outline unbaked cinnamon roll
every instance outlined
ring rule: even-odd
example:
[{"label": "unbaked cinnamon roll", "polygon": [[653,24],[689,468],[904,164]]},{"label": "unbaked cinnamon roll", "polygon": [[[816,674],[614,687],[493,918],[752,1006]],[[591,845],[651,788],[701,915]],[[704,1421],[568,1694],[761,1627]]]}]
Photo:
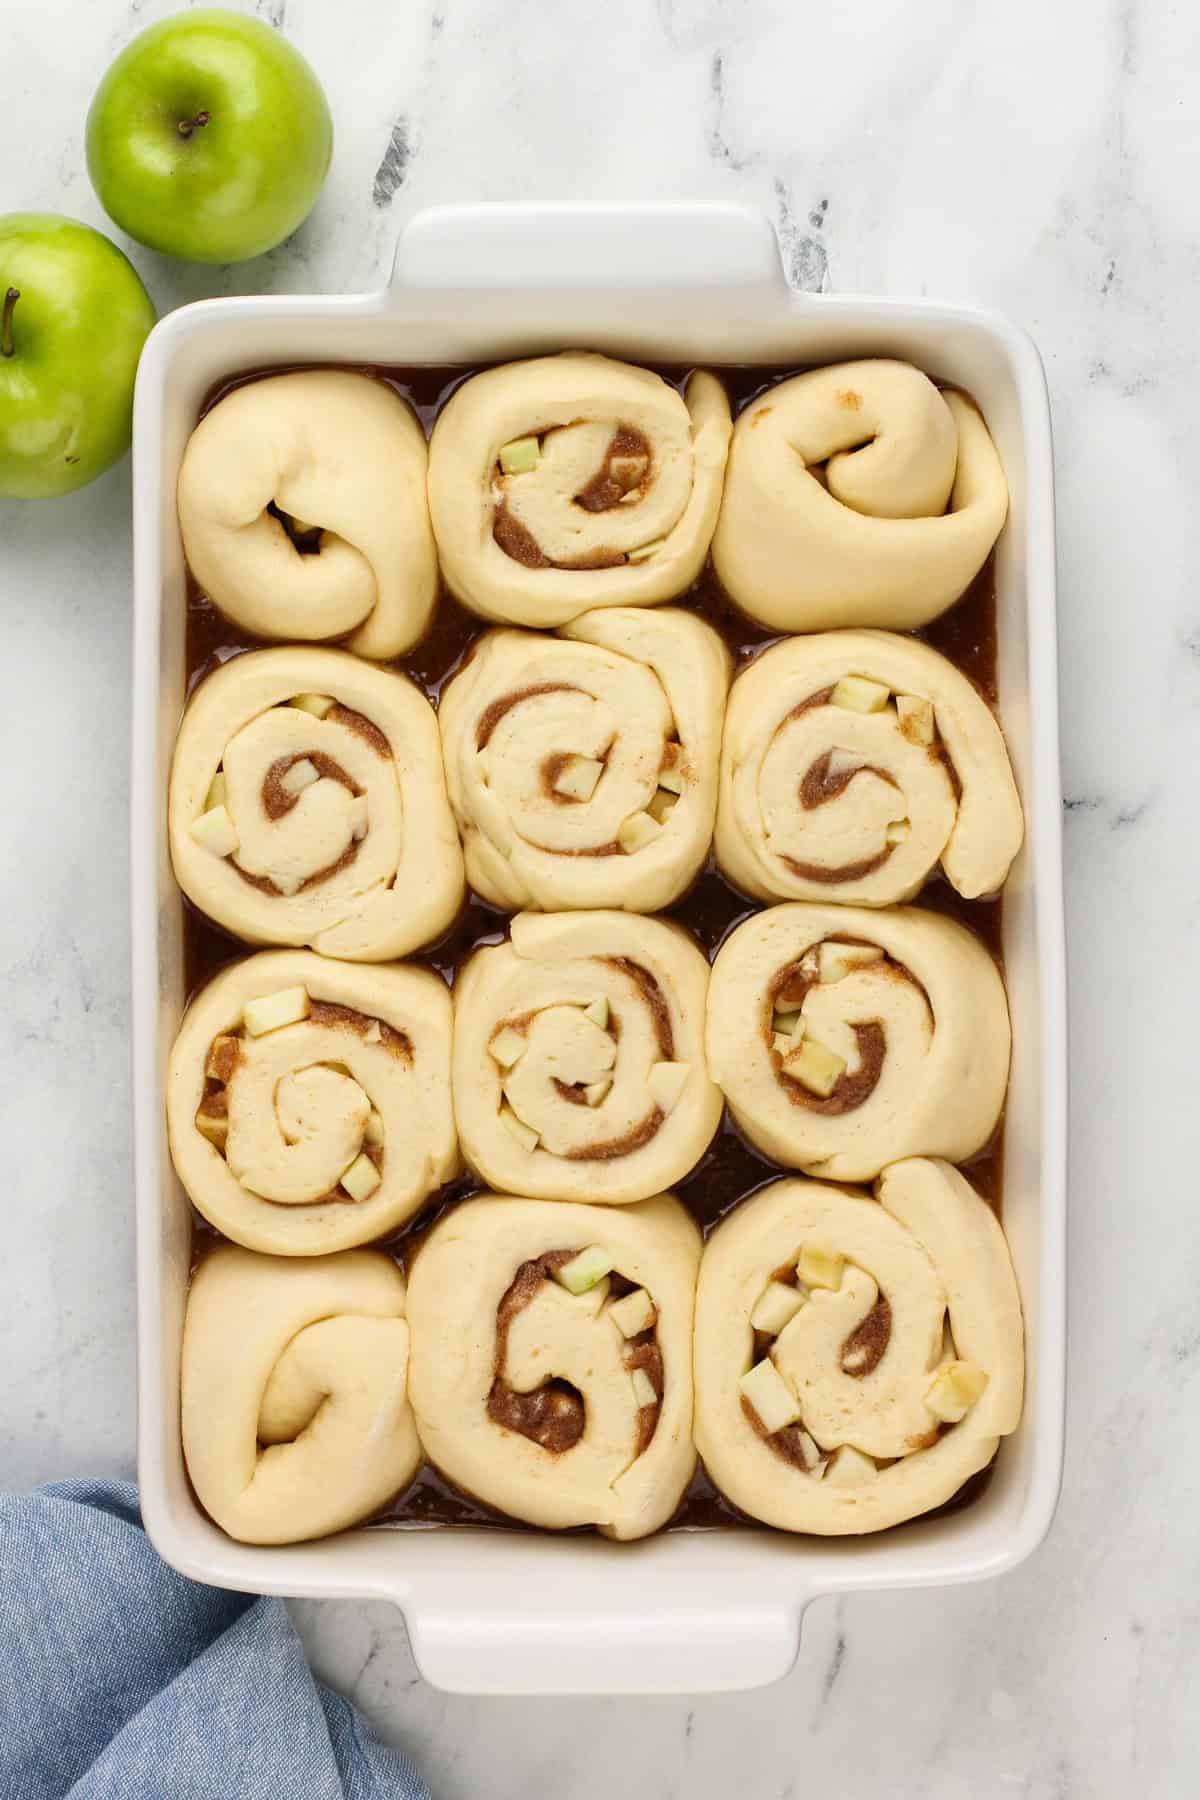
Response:
[{"label": "unbaked cinnamon roll", "polygon": [[410,1482],[422,1457],[408,1396],[409,1329],[405,1317],[405,1281],[396,1265],[380,1252],[350,1251],[310,1260],[286,1260],[222,1245],[201,1262],[189,1295],[182,1350],[182,1435],[189,1477],[206,1512],[233,1538],[252,1544],[285,1544],[324,1536],[368,1518]]},{"label": "unbaked cinnamon roll", "polygon": [[653,604],[684,592],[703,566],[719,508],[731,427],[728,400],[718,379],[701,370],[688,377],[683,394],[647,370],[592,354],[575,352],[496,367],[471,378],[458,389],[438,417],[430,443],[429,500],[443,573],[458,599],[488,618],[536,627],[557,626],[596,606]]},{"label": "unbaked cinnamon roll", "polygon": [[706,1245],[699,1280],[695,1343],[696,1441],[708,1473],[722,1492],[748,1515],[788,1531],[844,1535],[878,1531],[942,1505],[991,1458],[1020,1420],[1023,1386],[1023,1317],[1007,1245],[995,1216],[957,1171],[945,1162],[909,1159],[885,1169],[875,1199],[800,1179],[782,1180],[757,1193],[723,1220]]},{"label": "unbaked cinnamon roll", "polygon": [[704,1050],[704,1014],[709,968],[699,948],[680,928],[659,920],[615,912],[582,912],[551,915],[522,914],[512,920],[510,941],[479,949],[456,982],[453,1075],[456,1117],[466,1159],[495,1188],[539,1197],[622,1204],[647,1198],[684,1176],[702,1156],[720,1121],[722,1100],[708,1073]]},{"label": "unbaked cinnamon roll", "polygon": [[327,955],[355,961],[380,961],[400,956],[439,937],[453,920],[464,895],[462,854],[446,796],[436,721],[430,704],[412,682],[338,651],[280,647],[235,657],[206,677],[187,706],[175,748],[169,795],[169,831],[175,874],[187,897],[219,924],[251,943],[307,944]]},{"label": "unbaked cinnamon roll", "polygon": [[613,906],[641,912],[665,908],[687,887],[704,862],[711,838],[729,656],[715,631],[687,613],[611,607],[586,614],[552,638],[507,629],[487,633],[443,693],[439,713],[449,794],[464,842],[468,881],[487,900],[509,910]]},{"label": "unbaked cinnamon roll", "polygon": [[407,403],[385,384],[369,376],[345,371],[308,370],[250,382],[227,395],[202,419],[189,440],[178,479],[178,511],[185,553],[195,578],[216,607],[244,630],[266,639],[345,640],[355,653],[376,659],[396,656],[416,643],[428,626],[437,594],[437,563],[426,498],[427,447],[423,431]]},{"label": "unbaked cinnamon roll", "polygon": [[1008,498],[1003,468],[982,416],[965,394],[938,390],[924,374],[906,363],[880,359],[835,365],[792,377],[764,391],[740,416],[734,433],[724,498],[712,546],[716,571],[729,594],[752,618],[781,631],[810,632],[844,625],[912,629],[932,620],[959,598],[979,571],[1005,522]]},{"label": "unbaked cinnamon roll", "polygon": [[448,988],[432,971],[404,966],[368,967],[339,963],[301,950],[256,955],[219,973],[189,1005],[169,1060],[166,1091],[170,1148],[178,1175],[197,1209],[224,1235],[253,1249],[293,1256],[324,1254],[378,1238],[412,1216],[431,1193],[458,1173],[459,1161],[449,1088],[451,1008]]},{"label": "unbaked cinnamon roll", "polygon": [[883,911],[794,903],[765,909],[736,927],[717,954],[710,984],[707,1033],[709,1066],[746,1136],[776,1162],[835,1179],[868,1180],[899,1158],[926,1154],[961,1162],[982,1148],[999,1122],[1007,1085],[1011,1037],[1004,985],[992,956],[969,930],[949,919],[914,907]]},{"label": "unbaked cinnamon roll", "polygon": [[1003,738],[992,712],[971,683],[947,659],[913,638],[881,632],[846,631],[788,639],[769,648],[738,677],[730,694],[723,747],[715,848],[728,879],[756,898],[815,899],[883,906],[913,897],[939,863],[955,889],[968,898],[999,890],[1023,839],[1022,813]]},{"label": "unbaked cinnamon roll", "polygon": [[591,1525],[613,1539],[640,1538],[668,1522],[693,1473],[691,1345],[699,1232],[678,1202],[664,1195],[621,1210],[485,1194],[462,1204],[440,1220],[419,1252],[410,1276],[408,1309],[413,1335],[411,1396],[427,1454],[444,1475],[473,1496],[513,1517],[551,1530]]}]

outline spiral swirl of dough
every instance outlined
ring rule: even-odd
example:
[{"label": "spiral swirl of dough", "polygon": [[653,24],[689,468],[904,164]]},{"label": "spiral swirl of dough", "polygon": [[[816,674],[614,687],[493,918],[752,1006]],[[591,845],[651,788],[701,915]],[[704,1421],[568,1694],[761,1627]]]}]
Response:
[{"label": "spiral swirl of dough", "polygon": [[[621,1209],[484,1194],[458,1206],[437,1224],[415,1259],[410,1278],[409,1313],[413,1334],[411,1397],[428,1456],[443,1473],[476,1498],[515,1518],[552,1530],[592,1525],[611,1538],[634,1539],[655,1531],[673,1515],[693,1472],[691,1352],[699,1232],[678,1202],[664,1195]],[[593,1253],[610,1271],[584,1292],[572,1293],[555,1278],[581,1252]]]},{"label": "spiral swirl of dough", "polygon": [[730,695],[723,748],[716,840],[717,860],[731,881],[759,899],[815,899],[884,906],[913,897],[939,862],[953,886],[967,898],[999,890],[1023,839],[1022,813],[1000,727],[971,682],[940,654],[914,639],[882,632],[848,631],[788,639],[769,648],[737,678]]},{"label": "spiral swirl of dough", "polygon": [[887,1163],[913,1155],[942,1156],[959,1163],[980,1150],[998,1123],[1007,1087],[1011,1037],[1004,985],[994,960],[972,932],[952,920],[915,907],[883,911],[793,903],[768,908],[740,924],[724,943],[712,967],[707,1032],[709,1067],[743,1130],[773,1161],[832,1179],[872,1180]]},{"label": "spiral swirl of dough", "polygon": [[[465,891],[461,850],[447,799],[435,715],[413,683],[338,651],[288,647],[237,655],[206,677],[189,702],[176,743],[169,795],[169,831],[176,878],[188,897],[219,924],[251,943],[310,945],[321,953],[354,961],[380,961],[400,956],[437,938],[454,919]],[[211,839],[202,821],[215,816],[221,835]]]},{"label": "spiral swirl of dough", "polygon": [[[224,1235],[253,1249],[294,1256],[317,1255],[367,1242],[393,1230],[416,1212],[431,1193],[458,1173],[459,1161],[449,1089],[452,1012],[449,991],[436,974],[416,967],[344,965],[303,950],[255,955],[221,972],[191,1002],[170,1055],[167,1078],[167,1113],[171,1153],[178,1174],[195,1206]],[[262,1029],[258,1015],[281,997],[283,1023]]]},{"label": "spiral swirl of dough", "polygon": [[876,1200],[798,1178],[776,1182],[737,1208],[717,1227],[704,1252],[698,1288],[695,1351],[697,1445],[714,1483],[745,1513],[784,1530],[832,1535],[878,1531],[941,1505],[992,1458],[1000,1440],[1019,1424],[1023,1386],[1023,1317],[1007,1245],[994,1213],[948,1163],[909,1158],[883,1171]]},{"label": "spiral swirl of dough", "polygon": [[569,353],[496,367],[471,378],[456,391],[437,419],[430,444],[429,501],[444,576],[458,599],[487,618],[538,627],[556,627],[599,605],[651,605],[684,592],[703,566],[720,504],[731,426],[728,401],[719,380],[702,370],[690,375],[682,395],[652,372],[592,354]]},{"label": "spiral swirl of dough", "polygon": [[709,626],[681,611],[610,608],[586,614],[553,638],[505,629],[486,634],[458,676],[444,690],[439,713],[449,794],[464,840],[468,881],[484,898],[508,910],[610,906],[649,912],[667,906],[687,887],[702,865],[710,845],[729,658],[724,646]]},{"label": "spiral swirl of dough", "polygon": [[253,381],[229,393],[202,419],[189,440],[178,480],[177,505],[186,558],[198,583],[221,612],[247,631],[267,639],[331,640],[347,637],[350,650],[375,659],[397,656],[421,639],[429,623],[437,594],[437,562],[426,497],[427,448],[423,431],[408,405],[382,381],[349,371],[310,370]]},{"label": "spiral swirl of dough", "polygon": [[509,941],[477,950],[455,983],[453,1078],[456,1114],[465,1157],[491,1186],[536,1197],[622,1204],[646,1198],[681,1178],[698,1162],[719,1124],[722,1098],[709,1076],[703,1047],[708,965],[696,944],[676,925],[631,914],[600,911],[514,917]]},{"label": "spiral swirl of dough", "polygon": [[182,1350],[182,1432],[188,1472],[205,1511],[233,1538],[252,1544],[285,1544],[325,1536],[368,1517],[409,1484],[422,1457],[408,1396],[409,1329],[405,1319],[405,1280],[392,1260],[374,1251],[348,1251],[312,1260],[287,1260],[222,1245],[202,1261],[189,1295]]},{"label": "spiral swirl of dough", "polygon": [[712,546],[716,571],[729,594],[752,618],[781,631],[810,632],[848,625],[911,629],[934,619],[960,597],[984,563],[1006,519],[1008,498],[1003,468],[983,418],[964,394],[939,391],[923,373],[907,364],[881,359],[830,366],[787,379],[763,392],[739,417],[733,437],[724,499]]}]

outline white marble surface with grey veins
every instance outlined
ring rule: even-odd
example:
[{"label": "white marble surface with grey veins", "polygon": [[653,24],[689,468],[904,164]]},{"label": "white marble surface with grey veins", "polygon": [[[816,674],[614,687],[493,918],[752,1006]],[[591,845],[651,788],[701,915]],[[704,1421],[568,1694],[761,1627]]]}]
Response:
[{"label": "white marble surface with grey veins", "polygon": [[[1061,628],[1074,1068],[1069,1452],[1062,1506],[1047,1545],[1019,1572],[991,1585],[816,1603],[796,1669],[780,1686],[738,1697],[544,1702],[446,1698],[416,1678],[399,1616],[384,1605],[297,1605],[316,1667],[417,1753],[440,1800],[838,1796],[838,1800],[1191,1796],[1200,1782],[1200,1433],[1200,1207],[1195,1196],[1200,1140],[1192,1018],[1200,972],[1200,841],[1191,776],[1200,751],[1196,297],[1200,263],[1200,13],[1193,6],[1080,0],[861,0],[851,8],[800,0],[403,0],[264,0],[258,10],[293,35],[325,80],[339,130],[334,170],[314,217],[290,243],[258,263],[206,272],[132,252],[160,307],[231,291],[359,290],[382,281],[399,227],[419,206],[462,199],[707,198],[752,202],[775,219],[791,279],[804,287],[957,297],[1005,309],[1037,335],[1053,384],[1061,510]],[[71,502],[0,506],[0,819],[0,1116],[8,1170],[0,1286],[0,1479],[19,1486],[78,1472],[131,1473],[134,1455],[126,867],[130,558],[128,472],[124,466]],[[5,9],[0,208],[58,208],[103,225],[81,161],[82,124],[94,80],[133,30],[173,8],[161,0],[44,0]]]}]

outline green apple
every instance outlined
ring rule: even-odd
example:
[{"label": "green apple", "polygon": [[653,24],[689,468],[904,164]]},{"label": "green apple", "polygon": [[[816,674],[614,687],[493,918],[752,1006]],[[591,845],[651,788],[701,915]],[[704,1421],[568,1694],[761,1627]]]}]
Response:
[{"label": "green apple", "polygon": [[86,154],[90,178],[107,213],[132,237],[156,251],[208,264],[239,261],[267,252],[292,233],[309,213],[323,185],[332,154],[332,121],[323,90],[306,60],[263,21],[213,8],[180,14],[143,30],[112,64],[96,92],[86,124]]},{"label": "green apple", "polygon": [[100,233],[79,222],[53,214],[21,213],[0,216],[0,495],[37,499],[63,494],[90,482],[126,452],[130,442],[134,381],[142,345],[155,322],[155,309],[138,275],[121,251]]}]

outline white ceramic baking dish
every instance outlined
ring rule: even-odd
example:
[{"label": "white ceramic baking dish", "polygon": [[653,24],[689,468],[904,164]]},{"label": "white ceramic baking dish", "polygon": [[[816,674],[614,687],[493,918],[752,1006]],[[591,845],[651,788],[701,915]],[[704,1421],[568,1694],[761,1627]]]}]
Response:
[{"label": "white ceramic baking dish", "polygon": [[[630,208],[470,207],[423,212],[403,232],[390,287],[367,297],[266,297],[208,301],[178,310],[157,326],[143,353],[134,410],[135,666],[132,784],[133,995],[139,1286],[139,1462],[145,1525],[165,1560],[196,1579],[259,1593],[392,1599],[404,1610],[417,1663],[430,1682],[452,1690],[499,1693],[698,1691],[756,1686],[783,1675],[797,1655],[803,1610],[816,1594],[969,1581],[1013,1569],[1047,1532],[1059,1488],[1064,1409],[1065,1032],[1051,439],[1045,379],[1032,341],[997,316],[931,303],[791,293],[768,222],[734,207]],[[1012,491],[1011,519],[998,547],[999,673],[1003,717],[1028,819],[1027,845],[1008,885],[1004,944],[1016,1044],[1005,1153],[1004,1217],[1025,1303],[1029,1375],[1024,1418],[981,1498],[959,1512],[872,1539],[815,1541],[755,1530],[667,1534],[636,1545],[489,1530],[358,1530],[318,1544],[262,1549],[232,1543],[201,1512],[186,1481],[179,1436],[179,1344],[189,1264],[189,1211],[166,1154],[163,1066],[182,1011],[181,902],[171,876],[164,823],[167,773],[184,691],[184,572],[174,506],[176,470],[203,396],[223,376],[268,365],[306,363],[476,364],[580,345],[641,361],[804,365],[878,354],[903,357],[977,397],[1001,451]]]}]

